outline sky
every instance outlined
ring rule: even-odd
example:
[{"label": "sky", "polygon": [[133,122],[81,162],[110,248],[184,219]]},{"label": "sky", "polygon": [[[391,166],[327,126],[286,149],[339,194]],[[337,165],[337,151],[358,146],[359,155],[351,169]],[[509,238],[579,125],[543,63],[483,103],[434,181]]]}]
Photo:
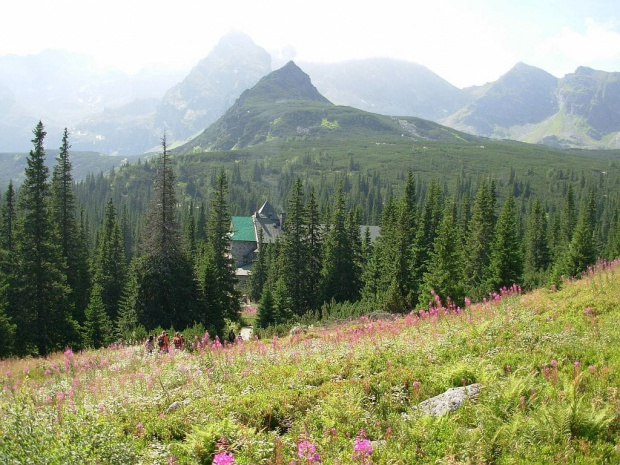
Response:
[{"label": "sky", "polygon": [[233,31],[245,33],[274,56],[274,64],[291,58],[297,62],[331,62],[376,57],[390,57],[417,63],[428,68],[457,87],[480,85],[497,79],[519,62],[539,67],[559,78],[574,71],[579,65],[607,71],[620,71],[620,4],[615,0],[385,0],[368,2],[343,0],[177,0],[166,2],[150,0],[6,0],[1,4],[0,54],[32,55],[49,48],[64,49],[93,56],[101,66],[114,66],[133,74],[145,65],[160,64],[188,70],[211,51],[223,35]]}]

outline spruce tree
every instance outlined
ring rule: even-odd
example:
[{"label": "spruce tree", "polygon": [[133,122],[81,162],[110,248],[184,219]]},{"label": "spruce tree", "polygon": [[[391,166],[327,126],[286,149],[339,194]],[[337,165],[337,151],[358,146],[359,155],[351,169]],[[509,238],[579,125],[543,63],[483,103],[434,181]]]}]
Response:
[{"label": "spruce tree", "polygon": [[112,338],[112,322],[108,315],[103,301],[102,294],[103,290],[99,283],[95,283],[93,286],[90,301],[85,311],[84,336],[85,345],[97,349],[104,346],[110,342]]},{"label": "spruce tree", "polygon": [[15,239],[14,235],[16,223],[16,197],[12,181],[11,179],[8,186],[3,200],[1,209],[2,217],[0,222],[1,226],[0,233],[0,247],[10,252],[14,250]]},{"label": "spruce tree", "polygon": [[274,298],[270,289],[266,287],[260,299],[258,307],[257,318],[256,323],[258,328],[265,328],[272,325],[276,324],[276,311]]},{"label": "spruce tree", "polygon": [[93,286],[98,286],[98,297],[102,302],[108,317],[111,321],[116,321],[121,297],[126,280],[127,272],[125,260],[125,256],[120,227],[117,220],[115,207],[113,202],[110,198],[105,209],[105,216],[98,235],[99,238],[93,264]]},{"label": "spruce tree", "polygon": [[215,181],[216,187],[212,195],[209,213],[207,220],[207,241],[198,268],[198,279],[204,294],[204,303],[205,309],[202,316],[203,323],[207,326],[215,326],[219,333],[223,328],[222,323],[226,317],[233,321],[237,321],[239,317],[239,302],[240,294],[236,287],[237,281],[235,273],[236,269],[230,251],[231,246],[230,231],[231,218],[228,205],[228,182],[223,168]]},{"label": "spruce tree", "polygon": [[141,326],[138,318],[138,314],[137,310],[139,306],[140,287],[138,281],[138,271],[136,268],[140,265],[140,260],[136,257],[129,263],[127,277],[119,303],[117,320],[113,322],[115,335],[119,340],[126,341],[135,341],[138,328]]},{"label": "spruce tree", "polygon": [[597,257],[594,242],[594,235],[590,223],[589,215],[586,206],[581,209],[577,223],[574,229],[571,241],[563,256],[561,257],[554,270],[554,279],[557,284],[559,276],[572,277],[577,276],[591,265],[595,264]]},{"label": "spruce tree", "polygon": [[[392,198],[388,198],[387,202],[382,214],[381,223],[381,234],[375,243],[373,253],[369,261],[364,268],[362,276],[363,288],[363,296],[365,299],[372,300],[382,297],[387,291],[396,277],[396,261],[392,259],[395,256],[397,232],[396,226],[397,208],[395,203]],[[397,287],[400,293],[400,288],[397,284]]]},{"label": "spruce tree", "polygon": [[[3,341],[0,345],[0,358],[3,358],[13,354],[15,349],[14,345],[15,341],[16,327],[7,313],[8,301],[8,284],[6,281],[6,275],[3,273],[0,277],[0,341]],[[5,255],[7,252],[0,249],[0,267],[6,259]]]},{"label": "spruce tree", "polygon": [[522,250],[517,228],[517,222],[515,202],[511,192],[509,192],[503,206],[497,222],[493,241],[491,245],[490,260],[488,275],[488,288],[495,291],[505,286],[509,287],[516,283],[520,286],[523,272],[523,259]]},{"label": "spruce tree", "polygon": [[87,256],[83,253],[86,246],[83,242],[84,236],[80,235],[76,215],[76,205],[73,182],[72,167],[69,157],[68,131],[65,127],[63,134],[61,147],[53,169],[51,187],[52,210],[53,222],[57,226],[62,255],[66,263],[67,283],[70,287],[74,310],[73,317],[79,322],[83,321],[85,307],[87,303],[90,283],[82,281],[88,277],[84,275],[83,270],[88,268]]},{"label": "spruce tree", "polygon": [[306,206],[307,216],[307,261],[306,266],[307,274],[305,278],[308,295],[308,303],[311,309],[316,309],[320,304],[320,284],[322,264],[322,229],[319,210],[314,187],[310,187]]},{"label": "spruce tree", "polygon": [[494,184],[483,179],[477,192],[467,235],[464,273],[467,278],[468,293],[475,298],[481,298],[489,292],[487,270],[489,269],[491,245],[493,239],[495,222],[494,209],[495,205]]},{"label": "spruce tree", "polygon": [[[397,216],[395,244],[395,249],[392,258],[396,265],[395,275],[397,286],[403,300],[413,306],[416,302],[416,297],[419,284],[419,280],[412,270],[414,267],[414,252],[415,240],[417,233],[417,208],[415,192],[415,185],[413,177],[413,173],[409,171],[406,182],[404,194],[399,206]],[[406,305],[402,310],[406,311]]]},{"label": "spruce tree", "polygon": [[542,284],[542,276],[548,268],[550,264],[550,252],[548,243],[546,214],[540,202],[537,198],[533,204],[530,213],[524,243],[524,284],[528,287],[532,288]]},{"label": "spruce tree", "polygon": [[24,182],[21,187],[18,207],[22,213],[16,229],[16,279],[11,285],[16,285],[9,304],[9,312],[18,326],[20,334],[17,343],[19,352],[46,354],[53,350],[63,349],[67,345],[78,344],[80,339],[77,324],[71,317],[73,308],[65,271],[65,265],[58,239],[52,220],[50,186],[48,181],[49,171],[45,164],[44,138],[46,134],[43,125],[40,121],[34,131],[33,148],[28,156]]},{"label": "spruce tree", "polygon": [[157,161],[157,167],[141,240],[142,255],[138,259],[135,266],[137,284],[134,290],[139,295],[126,297],[136,303],[136,312],[140,323],[150,330],[158,326],[182,328],[192,325],[197,318],[198,293],[192,264],[185,251],[177,219],[177,203],[172,165],[164,136],[162,140],[162,154]]},{"label": "spruce tree", "polygon": [[[355,255],[355,248],[351,241],[351,225],[347,223],[347,213],[345,207],[345,200],[342,184],[337,191],[332,217],[331,225],[325,236],[325,240],[323,252],[323,264],[321,285],[323,301],[328,302],[332,300],[336,302],[355,301],[359,296],[361,277],[361,271]],[[356,233],[359,235],[359,225]]]},{"label": "spruce tree", "polygon": [[419,300],[420,289],[422,285],[423,277],[427,273],[435,239],[437,237],[439,226],[442,220],[442,189],[436,181],[432,181],[427,191],[423,210],[417,226],[416,234],[411,252],[411,267],[410,272],[413,286],[412,293],[416,296],[410,304],[415,305]]},{"label": "spruce tree", "polygon": [[310,261],[308,241],[307,214],[303,198],[303,191],[301,180],[297,178],[288,204],[286,224],[282,234],[280,259],[282,274],[287,291],[293,304],[293,312],[298,315],[306,313],[310,308],[308,282],[306,278],[308,274],[308,267]]},{"label": "spruce tree", "polygon": [[463,305],[465,294],[463,282],[463,263],[462,250],[459,245],[459,233],[456,218],[456,211],[452,200],[446,202],[443,218],[434,242],[427,273],[424,276],[420,301],[421,305],[434,301],[434,295],[438,296],[445,307],[449,300],[458,305]]}]

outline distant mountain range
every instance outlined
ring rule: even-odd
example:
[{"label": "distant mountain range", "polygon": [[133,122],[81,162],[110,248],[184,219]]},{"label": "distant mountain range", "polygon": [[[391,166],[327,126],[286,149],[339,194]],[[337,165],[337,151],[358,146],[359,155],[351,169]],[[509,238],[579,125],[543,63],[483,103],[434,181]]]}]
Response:
[{"label": "distant mountain range", "polygon": [[[328,122],[330,111],[347,112],[343,106],[363,110],[365,117],[386,124],[399,118],[381,119],[377,115],[423,118],[475,135],[494,138],[505,138],[560,147],[600,148],[620,148],[620,74],[581,68],[559,79],[540,69],[520,63],[496,81],[482,86],[458,89],[425,67],[417,64],[385,58],[358,60],[329,64],[305,63],[285,65],[281,74],[292,79],[303,79],[302,87],[313,94],[300,99],[280,95],[272,100],[266,98],[270,79],[282,79],[282,75],[271,73],[271,56],[244,34],[234,33],[223,37],[217,46],[185,76],[161,70],[148,70],[131,77],[114,70],[99,70],[89,58],[52,50],[30,57],[3,56],[0,62],[0,152],[30,150],[31,129],[40,118],[46,126],[51,147],[59,145],[62,127],[70,128],[72,148],[116,155],[138,154],[157,148],[164,132],[178,146],[222,149],[236,147],[277,135],[279,130],[320,127],[323,117],[316,121],[321,110]],[[266,107],[288,101],[297,101],[299,107],[276,122],[267,119],[276,114]],[[239,109],[249,104],[262,115],[242,115]],[[260,82],[262,87],[249,94],[245,91]],[[236,131],[225,136],[225,128],[231,128],[234,120]]]},{"label": "distant mountain range", "polygon": [[302,139],[330,139],[341,143],[351,138],[390,141],[394,138],[406,137],[414,139],[453,141],[473,140],[475,137],[420,118],[386,116],[347,106],[335,105],[325,98],[312,83],[310,77],[291,61],[283,67],[267,75],[251,88],[243,92],[231,108],[220,118],[192,140],[175,150],[181,152],[189,152],[196,149],[208,151],[242,149],[270,141],[293,138]]}]

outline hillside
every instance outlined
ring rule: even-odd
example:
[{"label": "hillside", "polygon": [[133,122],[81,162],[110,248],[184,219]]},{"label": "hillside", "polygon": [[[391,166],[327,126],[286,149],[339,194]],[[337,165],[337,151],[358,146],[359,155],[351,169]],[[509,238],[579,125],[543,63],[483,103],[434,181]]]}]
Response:
[{"label": "hillside", "polygon": [[469,132],[485,136],[501,137],[502,128],[508,129],[512,127],[539,122],[556,113],[558,108],[555,92],[557,85],[557,79],[548,73],[534,67],[520,63],[497,81],[493,83],[474,101],[443,121],[446,125],[458,127]]},{"label": "hillside", "polygon": [[559,79],[540,69],[520,63],[499,79],[482,87],[465,90],[473,100],[453,114],[438,121],[444,124],[470,133],[496,138],[506,138],[533,143],[539,143],[562,148],[572,147],[613,149],[620,147],[620,113],[617,109],[620,101],[620,73],[611,73],[579,67],[576,71]]},{"label": "hillside", "polygon": [[434,140],[430,134],[434,132],[438,140],[471,140],[475,138],[421,119],[388,117],[348,107],[334,105],[321,95],[308,77],[293,61],[264,77],[253,87],[244,92],[231,108],[217,121],[192,141],[176,149],[179,153],[194,150],[222,150],[241,149],[276,140],[282,141],[294,139],[312,140],[325,139],[336,140],[340,143],[362,138],[396,139],[406,137],[411,140],[424,139]]},{"label": "hillside", "polygon": [[[96,175],[100,173],[107,173],[113,168],[117,168],[125,163],[132,163],[137,161],[138,157],[112,157],[93,152],[70,151],[70,160],[72,164],[72,173],[74,181],[82,181],[90,174]],[[28,153],[0,153],[0,188],[3,193],[10,180],[15,184],[20,184],[24,177],[24,170],[26,166]],[[51,149],[46,151],[46,164],[50,170],[50,173],[58,155],[58,149]]]},{"label": "hillside", "polygon": [[[232,346],[196,336],[193,350],[167,355],[146,355],[140,345],[74,353],[70,350],[44,359],[5,360],[0,362],[0,457],[3,462],[72,463],[211,463],[215,454],[226,454],[237,463],[287,463],[300,457],[311,463],[411,463],[619,463],[620,419],[616,375],[620,369],[619,307],[620,276],[616,262],[556,291],[540,290],[526,296],[509,289],[487,303],[456,310],[437,308],[392,319],[374,320],[365,317],[343,324],[318,326],[296,336],[240,342]],[[457,410],[437,418],[420,412],[416,406],[450,388],[474,383],[482,385],[480,393]]]}]

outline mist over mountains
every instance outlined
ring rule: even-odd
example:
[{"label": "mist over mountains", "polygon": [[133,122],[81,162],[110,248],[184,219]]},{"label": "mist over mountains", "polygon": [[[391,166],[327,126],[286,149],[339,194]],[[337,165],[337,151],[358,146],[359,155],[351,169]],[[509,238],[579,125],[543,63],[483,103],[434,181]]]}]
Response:
[{"label": "mist over mountains", "polygon": [[[70,128],[72,149],[95,151],[111,155],[134,155],[157,149],[164,130],[172,143],[180,145],[199,135],[226,114],[247,89],[251,88],[272,71],[272,57],[245,34],[233,33],[223,37],[216,47],[188,73],[161,69],[149,69],[132,76],[113,69],[101,69],[88,57],[60,51],[45,51],[29,57],[0,56],[0,152],[24,152],[31,148],[32,129],[40,118],[48,131],[48,146],[59,145],[62,128]],[[422,65],[388,58],[376,58],[335,63],[298,63],[299,68],[308,75],[318,95],[335,105],[343,105],[382,115],[419,117],[476,135],[494,138],[506,138],[558,147],[620,148],[620,73],[599,71],[583,67],[559,79],[541,69],[519,63],[496,81],[481,86],[459,89]]]}]

